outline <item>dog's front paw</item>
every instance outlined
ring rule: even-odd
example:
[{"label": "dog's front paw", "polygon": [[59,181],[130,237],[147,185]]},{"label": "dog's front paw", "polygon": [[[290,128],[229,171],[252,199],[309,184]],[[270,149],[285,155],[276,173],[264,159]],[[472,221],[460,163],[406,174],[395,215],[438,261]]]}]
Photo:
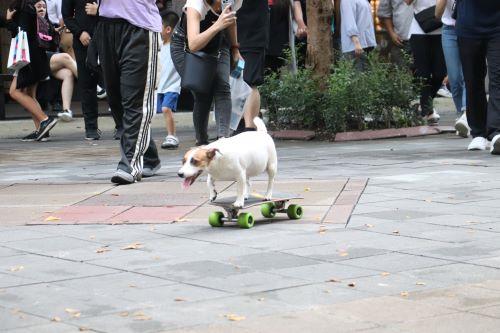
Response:
[{"label": "dog's front paw", "polygon": [[238,200],[234,202],[233,205],[234,208],[242,208],[244,206],[244,202],[245,201],[241,200],[242,201]]}]

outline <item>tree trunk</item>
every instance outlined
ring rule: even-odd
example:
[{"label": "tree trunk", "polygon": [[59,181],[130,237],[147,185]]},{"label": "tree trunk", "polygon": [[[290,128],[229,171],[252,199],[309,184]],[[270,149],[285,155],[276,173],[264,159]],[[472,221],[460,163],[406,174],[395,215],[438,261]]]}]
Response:
[{"label": "tree trunk", "polygon": [[331,30],[331,19],[333,11],[331,0],[307,0],[308,39],[306,65],[307,63],[308,68],[312,69],[317,76],[324,77],[330,73],[331,66],[333,62],[333,54]]}]

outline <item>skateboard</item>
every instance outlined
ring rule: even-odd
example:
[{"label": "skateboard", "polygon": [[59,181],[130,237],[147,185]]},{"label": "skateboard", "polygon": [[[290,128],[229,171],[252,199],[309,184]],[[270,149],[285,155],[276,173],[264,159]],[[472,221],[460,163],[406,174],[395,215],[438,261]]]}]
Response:
[{"label": "skateboard", "polygon": [[209,204],[220,207],[225,210],[226,215],[220,211],[212,212],[209,216],[209,224],[213,227],[222,227],[225,222],[236,222],[239,227],[247,229],[252,228],[254,225],[255,220],[251,213],[247,212],[239,213],[239,211],[256,206],[260,206],[261,214],[266,218],[271,218],[275,217],[277,213],[286,213],[289,218],[293,220],[302,218],[303,210],[301,205],[291,204],[286,207],[288,202],[295,199],[304,199],[301,197],[296,195],[280,193],[274,194],[272,200],[265,200],[264,196],[255,193],[245,200],[243,207],[234,207],[233,204],[236,199],[236,196],[226,197],[217,199]]}]

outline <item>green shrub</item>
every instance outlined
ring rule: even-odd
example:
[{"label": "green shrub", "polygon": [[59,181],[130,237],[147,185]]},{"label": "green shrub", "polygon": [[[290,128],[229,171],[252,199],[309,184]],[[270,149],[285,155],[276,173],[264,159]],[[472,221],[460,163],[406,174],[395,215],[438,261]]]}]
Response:
[{"label": "green shrub", "polygon": [[[352,60],[340,60],[333,69],[332,73],[326,80],[326,84],[313,77],[312,72],[306,69],[299,69],[297,75],[285,70],[268,75],[261,90],[263,98],[267,104],[271,125],[279,129],[289,128],[302,129],[314,129],[320,131],[325,131],[331,135],[344,131],[414,126],[421,123],[412,101],[417,100],[419,84],[415,82],[412,73],[406,68],[398,67],[383,61],[377,53],[373,52],[369,57],[367,69],[363,72],[357,71]],[[319,88],[327,86],[324,90]]]}]

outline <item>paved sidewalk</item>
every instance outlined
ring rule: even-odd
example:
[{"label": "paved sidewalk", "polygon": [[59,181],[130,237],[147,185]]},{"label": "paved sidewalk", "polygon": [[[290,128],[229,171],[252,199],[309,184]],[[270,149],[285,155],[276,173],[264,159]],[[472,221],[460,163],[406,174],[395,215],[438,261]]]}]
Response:
[{"label": "paved sidewalk", "polygon": [[[500,159],[485,152],[466,152],[468,141],[449,134],[422,138],[343,143],[311,142],[277,142],[279,161],[278,190],[295,192],[304,196],[305,217],[298,222],[280,218],[271,221],[259,218],[254,228],[247,231],[236,227],[210,228],[206,217],[213,209],[207,203],[207,192],[203,181],[198,181],[189,191],[182,191],[176,173],[183,152],[194,143],[191,131],[181,126],[181,150],[160,152],[163,166],[158,176],[129,186],[117,187],[108,182],[118,157],[117,141],[112,141],[110,121],[104,120],[105,139],[94,143],[81,141],[78,121],[55,130],[51,143],[23,143],[14,138],[15,127],[0,125],[0,310],[0,331],[11,332],[251,332],[500,332]],[[154,139],[161,142],[161,118],[155,120]],[[234,184],[221,183],[222,195],[234,192]],[[255,180],[255,190],[262,189],[264,176]],[[15,125],[30,127],[26,121]]]}]

